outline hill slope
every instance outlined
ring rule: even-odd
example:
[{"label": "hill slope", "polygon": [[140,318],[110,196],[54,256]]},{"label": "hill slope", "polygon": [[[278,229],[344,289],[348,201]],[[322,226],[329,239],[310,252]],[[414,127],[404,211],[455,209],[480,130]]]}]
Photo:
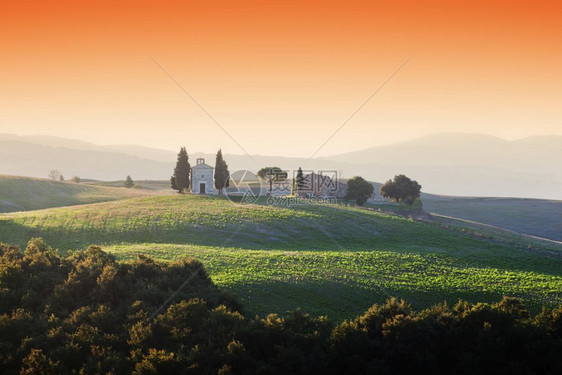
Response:
[{"label": "hill slope", "polygon": [[83,204],[108,201],[135,196],[146,195],[145,192],[129,189],[97,186],[86,184],[80,184],[69,182],[62,182],[50,180],[30,178],[17,176],[4,176],[0,175],[0,212],[9,212],[33,210],[45,208]]},{"label": "hill slope", "polygon": [[530,235],[562,242],[562,201],[512,198],[452,197],[423,194],[422,199],[424,210],[440,214],[479,222]]},{"label": "hill slope", "polygon": [[172,195],[145,197],[73,207],[0,215],[0,239],[5,242],[22,244],[33,236],[43,236],[49,244],[64,250],[84,248],[89,243],[99,243],[122,259],[130,259],[141,253],[165,260],[191,255],[202,260],[215,283],[236,293],[252,312],[263,314],[300,307],[314,314],[326,313],[335,318],[347,318],[392,295],[406,298],[417,306],[426,306],[446,299],[453,303],[459,298],[474,300],[495,300],[504,295],[520,296],[531,304],[560,302],[562,286],[562,260],[560,247],[527,240],[497,237],[415,221],[379,212],[339,206],[305,206],[286,208],[257,205],[238,206],[222,198]]}]

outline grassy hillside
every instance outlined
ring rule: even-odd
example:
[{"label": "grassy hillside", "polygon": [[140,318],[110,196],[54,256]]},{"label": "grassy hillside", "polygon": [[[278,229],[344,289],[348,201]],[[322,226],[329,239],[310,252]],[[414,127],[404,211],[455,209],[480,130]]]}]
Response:
[{"label": "grassy hillside", "polygon": [[0,175],[0,212],[8,212],[32,210],[54,207],[101,202],[125,198],[133,196],[145,195],[146,193],[130,189],[95,186],[87,184],[82,184],[16,176],[4,176]]},{"label": "grassy hillside", "polygon": [[96,242],[123,259],[130,259],[140,252],[164,260],[190,255],[202,260],[216,283],[236,293],[251,311],[260,314],[297,308],[316,314],[325,313],[335,318],[349,317],[362,311],[375,302],[384,300],[390,295],[402,297],[421,307],[446,299],[453,303],[459,298],[474,300],[498,299],[503,295],[519,296],[532,303],[558,303],[562,301],[562,250],[554,245],[544,245],[537,241],[515,242],[513,238],[495,237],[411,220],[379,212],[339,206],[312,206],[285,208],[258,205],[240,206],[221,198],[170,195],[145,197],[81,206],[0,215],[0,239],[5,242],[22,244],[33,236],[42,236],[52,245],[62,250],[79,249]]},{"label": "grassy hillside", "polygon": [[559,241],[562,241],[562,201],[533,199],[464,197],[451,197],[428,195],[423,197],[423,205],[425,210],[436,213],[475,221],[504,228],[509,230]]}]

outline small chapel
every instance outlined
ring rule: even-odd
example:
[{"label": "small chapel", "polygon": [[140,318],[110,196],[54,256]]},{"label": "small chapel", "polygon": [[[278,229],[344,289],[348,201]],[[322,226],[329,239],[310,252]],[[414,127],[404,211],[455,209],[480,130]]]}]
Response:
[{"label": "small chapel", "polygon": [[215,194],[213,179],[214,177],[214,168],[206,164],[204,158],[198,158],[196,161],[196,165],[191,167],[191,192],[194,194]]}]

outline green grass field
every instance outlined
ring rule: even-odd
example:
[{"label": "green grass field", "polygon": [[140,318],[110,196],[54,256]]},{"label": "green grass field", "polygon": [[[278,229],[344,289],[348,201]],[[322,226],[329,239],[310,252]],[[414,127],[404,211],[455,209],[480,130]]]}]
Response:
[{"label": "green grass field", "polygon": [[0,212],[9,212],[33,210],[47,208],[101,202],[121,199],[133,196],[147,195],[147,193],[135,189],[95,186],[90,184],[84,183],[79,184],[67,181],[62,182],[44,179],[31,178],[16,176],[6,176],[0,175]]},{"label": "green grass field", "polygon": [[418,308],[446,300],[454,304],[459,297],[475,301],[497,300],[503,295],[517,296],[525,299],[532,307],[542,303],[562,303],[562,250],[559,246],[514,236],[502,237],[502,233],[477,233],[472,230],[420,222],[381,212],[341,206],[304,206],[285,208],[262,205],[236,205],[223,198],[177,195],[149,196],[102,203],[0,215],[0,241],[23,245],[30,237],[41,236],[54,247],[63,251],[85,248],[89,244],[99,244],[122,260],[132,259],[139,253],[150,255],[163,261],[192,255],[202,261],[216,284],[231,291],[241,299],[250,313],[282,312],[300,307],[305,311],[316,315],[326,314],[335,319],[349,318],[391,295],[405,298]]}]

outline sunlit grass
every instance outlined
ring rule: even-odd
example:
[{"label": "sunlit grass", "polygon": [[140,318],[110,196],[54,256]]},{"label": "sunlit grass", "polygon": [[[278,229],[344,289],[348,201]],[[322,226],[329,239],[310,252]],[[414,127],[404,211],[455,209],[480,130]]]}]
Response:
[{"label": "sunlit grass", "polygon": [[270,312],[289,310],[299,307],[316,314],[327,314],[335,318],[345,318],[361,312],[374,302],[381,301],[390,296],[400,296],[418,306],[427,306],[438,301],[448,300],[453,303],[462,298],[475,301],[497,299],[504,295],[516,295],[534,304],[543,302],[562,303],[562,275],[517,269],[506,261],[505,268],[483,266],[452,255],[415,251],[386,251],[382,250],[360,251],[304,251],[254,250],[169,244],[121,244],[106,248],[120,259],[130,260],[136,258],[137,254],[145,254],[161,260],[169,260],[187,256],[192,256],[202,261],[215,283],[239,296],[253,313],[265,314]]},{"label": "sunlit grass", "polygon": [[23,245],[30,237],[41,236],[54,247],[61,250],[83,249],[89,244],[99,244],[121,259],[130,259],[140,252],[164,261],[191,255],[202,260],[214,281],[239,296],[251,312],[260,313],[288,310],[300,307],[313,314],[328,314],[336,318],[350,317],[391,295],[403,297],[419,308],[446,300],[454,303],[459,298],[474,300],[496,300],[503,295],[520,296],[533,305],[540,303],[559,303],[562,289],[562,261],[560,249],[550,246],[547,255],[540,253],[540,243],[534,243],[531,251],[526,242],[516,242],[513,237],[495,237],[457,228],[446,228],[381,212],[338,206],[305,206],[285,208],[262,205],[236,205],[224,198],[174,194],[167,196],[150,196],[88,205],[0,215],[0,241]]},{"label": "sunlit grass", "polygon": [[92,185],[84,183],[63,182],[44,179],[40,179],[14,176],[4,176],[0,175],[0,212],[7,212],[22,211],[80,204],[85,204],[109,201],[148,194],[140,190],[112,187],[105,187]]}]

